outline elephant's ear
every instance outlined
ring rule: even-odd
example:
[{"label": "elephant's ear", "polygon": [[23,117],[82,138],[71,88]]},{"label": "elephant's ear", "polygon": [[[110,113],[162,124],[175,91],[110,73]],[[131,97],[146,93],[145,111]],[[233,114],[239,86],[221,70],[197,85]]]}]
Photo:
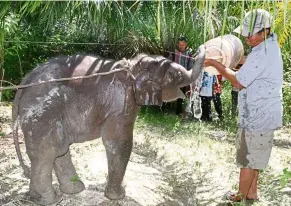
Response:
[{"label": "elephant's ear", "polygon": [[179,69],[175,69],[169,66],[169,68],[166,73],[164,77],[163,84],[162,101],[164,102],[168,102],[173,101],[179,98],[184,99],[185,97],[185,96],[178,86],[180,81],[182,80],[182,73]]},{"label": "elephant's ear", "polygon": [[136,103],[140,105],[157,105],[162,106],[162,80],[159,76],[157,70],[159,70],[159,65],[157,61],[151,61],[142,66],[143,68],[138,72],[140,73],[136,76],[135,87],[135,95]]}]

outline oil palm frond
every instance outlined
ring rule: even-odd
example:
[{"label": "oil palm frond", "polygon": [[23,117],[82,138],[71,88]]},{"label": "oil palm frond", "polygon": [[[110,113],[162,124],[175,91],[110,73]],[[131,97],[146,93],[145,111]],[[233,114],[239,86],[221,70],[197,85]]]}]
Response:
[{"label": "oil palm frond", "polygon": [[277,17],[275,21],[275,32],[277,33],[278,37],[279,44],[282,46],[287,42],[287,40],[291,38],[291,2],[290,2],[287,4],[282,2],[278,4]]}]

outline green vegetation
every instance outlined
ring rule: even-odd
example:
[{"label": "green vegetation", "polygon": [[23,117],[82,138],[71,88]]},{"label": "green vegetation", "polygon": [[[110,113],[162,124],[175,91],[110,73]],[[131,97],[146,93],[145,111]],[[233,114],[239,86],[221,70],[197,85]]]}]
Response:
[{"label": "green vegetation", "polygon": [[80,177],[77,176],[77,175],[70,178],[71,183],[72,182],[81,181]]},{"label": "green vegetation", "polygon": [[[32,1],[12,2],[0,2],[0,78],[15,84],[19,84],[24,76],[36,66],[50,58],[60,55],[68,55],[78,53],[84,53],[119,59],[123,57],[130,57],[142,52],[163,55],[174,50],[177,37],[182,34],[188,36],[189,44],[194,50],[208,39],[224,34],[232,32],[234,28],[238,26],[242,20],[243,12],[255,8],[264,8],[270,11],[274,17],[274,28],[279,37],[279,41],[282,46],[282,51],[284,59],[284,78],[285,82],[291,82],[291,43],[290,38],[291,30],[291,2],[263,1],[157,1],[150,2],[146,1],[99,1],[81,2],[75,1],[53,2]],[[284,97],[284,122],[287,126],[291,121],[291,88],[287,86],[283,89]],[[11,90],[2,92],[1,96],[2,100],[12,100],[15,92]],[[7,83],[0,83],[1,86]]]},{"label": "green vegetation", "polygon": [[282,187],[286,186],[286,185],[291,178],[291,171],[289,170],[287,169],[289,168],[284,168],[283,173],[283,174],[280,179],[280,184]]}]

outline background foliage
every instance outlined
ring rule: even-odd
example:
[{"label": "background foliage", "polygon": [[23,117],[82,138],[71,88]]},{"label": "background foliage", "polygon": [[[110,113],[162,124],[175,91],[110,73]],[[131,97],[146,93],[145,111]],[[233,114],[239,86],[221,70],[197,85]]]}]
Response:
[{"label": "background foliage", "polygon": [[[284,60],[284,80],[291,83],[291,3],[286,1],[281,2],[273,1],[211,1],[206,1],[74,1],[42,1],[0,2],[0,56],[1,78],[18,85],[24,75],[31,70],[38,64],[58,55],[68,55],[76,53],[86,53],[118,59],[124,57],[130,57],[141,52],[164,55],[169,51],[174,51],[178,35],[187,35],[190,45],[194,50],[208,39],[231,32],[241,23],[245,11],[255,8],[264,8],[272,13],[274,17],[274,28],[279,37]],[[284,90],[284,119],[286,124],[291,123],[291,88],[286,86]],[[14,95],[13,91],[4,91],[1,96],[5,100],[11,100]]]}]

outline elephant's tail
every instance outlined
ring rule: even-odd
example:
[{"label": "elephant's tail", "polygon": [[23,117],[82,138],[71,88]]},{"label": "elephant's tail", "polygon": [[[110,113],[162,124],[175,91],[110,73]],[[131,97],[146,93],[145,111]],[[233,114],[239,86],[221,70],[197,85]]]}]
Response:
[{"label": "elephant's tail", "polygon": [[20,164],[23,169],[24,175],[25,177],[30,178],[30,168],[26,165],[24,163],[21,152],[19,144],[18,132],[19,122],[19,115],[18,111],[19,105],[19,98],[21,91],[18,91],[15,98],[15,101],[13,105],[13,110],[12,114],[13,120],[13,138],[16,151],[18,159],[19,159]]}]

